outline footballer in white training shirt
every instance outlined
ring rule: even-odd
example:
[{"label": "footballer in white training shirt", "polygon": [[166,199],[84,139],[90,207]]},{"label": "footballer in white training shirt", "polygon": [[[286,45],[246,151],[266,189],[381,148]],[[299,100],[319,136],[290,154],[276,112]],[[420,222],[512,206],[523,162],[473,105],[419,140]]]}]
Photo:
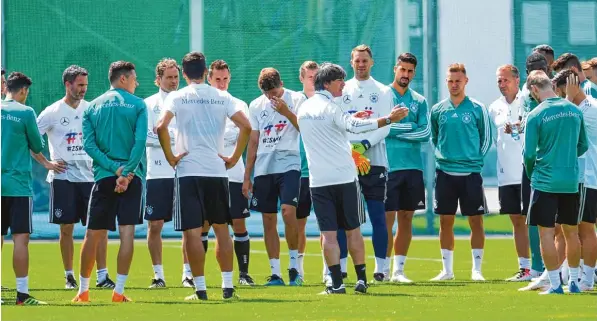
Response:
[{"label": "footballer in white training shirt", "polygon": [[342,278],[337,231],[342,228],[347,234],[348,242],[357,277],[355,292],[365,293],[367,289],[364,242],[359,227],[365,220],[364,211],[354,158],[362,156],[356,151],[351,149],[347,132],[354,133],[372,131],[403,119],[408,113],[408,108],[395,108],[385,117],[374,119],[364,112],[354,114],[368,119],[357,119],[334,102],[334,97],[341,97],[346,74],[340,66],[324,62],[319,68],[315,78],[316,94],[307,100],[299,110],[298,118],[309,167],[310,190],[316,217],[323,236],[323,245],[325,257],[331,276],[331,283],[326,284],[326,290],[321,294],[341,294],[346,293]]},{"label": "footballer in white training shirt", "polygon": [[[252,130],[247,153],[247,161],[244,178],[243,192],[250,200],[251,209],[262,213],[264,229],[264,239],[270,262],[271,274],[267,281],[266,286],[285,285],[281,275],[280,266],[280,244],[277,226],[278,200],[280,200],[282,216],[285,224],[285,235],[289,250],[289,285],[302,285],[302,277],[298,272],[297,260],[298,256],[298,226],[296,212],[300,188],[301,166],[299,147],[299,132],[296,120],[296,112],[300,105],[305,99],[304,94],[284,88],[279,72],[273,68],[264,68],[259,75],[258,85],[263,94],[251,102],[249,106],[249,118],[251,122]],[[254,175],[254,183],[251,183],[251,175]]]},{"label": "footballer in white training shirt", "polygon": [[489,106],[488,111],[494,127],[493,133],[497,149],[497,166],[498,192],[500,208],[500,214],[508,214],[513,226],[515,246],[518,258],[519,270],[510,278],[505,281],[519,282],[532,280],[531,269],[528,230],[526,224],[526,213],[522,213],[522,193],[521,189],[522,179],[520,174],[523,170],[522,159],[522,145],[525,140],[518,124],[523,118],[520,101],[522,95],[519,89],[520,83],[520,75],[518,69],[510,63],[499,67],[496,72],[498,88],[502,95]]},{"label": "footballer in white training shirt", "polygon": [[[166,287],[165,276],[162,261],[162,238],[161,234],[164,223],[172,220],[173,211],[174,171],[167,161],[158,139],[156,127],[166,98],[169,93],[178,89],[180,68],[175,60],[170,58],[164,58],[158,62],[155,70],[156,74],[155,84],[160,89],[157,93],[145,99],[148,117],[148,127],[146,148],[147,160],[146,205],[144,218],[148,221],[148,231],[147,240],[154,273],[150,288]],[[182,247],[183,261],[182,283],[184,287],[194,287],[192,275],[184,247]],[[176,134],[176,124],[174,119],[168,126],[172,144]],[[183,243],[185,242],[183,234]]]},{"label": "footballer in white training shirt", "polygon": [[[239,270],[239,284],[252,286],[255,282],[248,273],[250,254],[250,238],[246,227],[245,220],[250,216],[250,212],[248,208],[248,199],[242,194],[242,187],[245,168],[243,160],[239,160],[236,165],[228,170],[228,174],[230,198],[230,209],[232,221],[232,227],[234,235],[234,249],[237,259]],[[230,68],[226,62],[222,60],[217,60],[211,63],[208,73],[208,82],[217,89],[228,92],[231,76]],[[233,121],[227,118],[224,136],[224,155],[231,155],[234,151],[238,142],[240,130]],[[232,101],[236,105],[238,110],[242,111],[245,115],[249,115],[247,103],[232,96]],[[207,234],[206,229],[202,233]]]},{"label": "footballer in white training shirt", "polygon": [[[367,203],[367,208],[373,231],[372,239],[375,257],[375,270],[373,275],[376,282],[381,282],[389,279],[389,275],[383,275],[386,258],[388,234],[386,226],[385,210],[388,164],[385,139],[390,131],[390,126],[367,133],[348,134],[353,149],[370,160],[371,170],[360,173],[359,180],[364,198]],[[393,100],[391,89],[371,77],[370,72],[373,65],[372,49],[365,45],[360,45],[352,49],[351,56],[351,65],[354,71],[354,77],[347,81],[341,97],[336,98],[337,102],[350,113],[365,111],[371,119],[389,114],[393,106]]]},{"label": "footballer in white training shirt", "polygon": [[[31,155],[49,171],[47,179],[50,185],[50,191],[49,222],[60,225],[60,245],[66,281],[65,288],[74,289],[78,288],[73,271],[73,261],[74,249],[73,236],[74,224],[80,222],[85,226],[87,221],[89,197],[94,183],[92,160],[83,149],[83,140],[82,127],[83,114],[88,107],[88,102],[84,100],[88,84],[88,73],[86,69],[76,65],[70,65],[63,73],[63,82],[66,92],[65,97],[52,104],[42,111],[38,117],[37,124],[41,135],[47,134],[48,138],[51,162],[41,153]],[[97,287],[112,288],[116,285],[109,277],[106,263],[107,255],[107,236],[100,243],[96,256],[97,266]]]},{"label": "footballer in white training shirt", "polygon": [[[204,55],[199,52],[190,52],[184,56],[182,63],[183,76],[188,84],[185,88],[172,93],[166,99],[163,115],[157,126],[158,137],[168,163],[175,168],[176,174],[174,191],[175,195],[175,210],[173,219],[175,230],[182,231],[186,238],[185,247],[194,279],[195,293],[184,300],[207,300],[206,282],[204,274],[205,250],[200,246],[202,229],[206,222],[213,227],[217,241],[218,262],[222,273],[223,299],[232,299],[236,297],[233,284],[233,248],[227,225],[232,221],[229,205],[228,169],[233,167],[240,159],[247,143],[250,130],[250,123],[245,115],[234,102],[231,95],[210,86],[205,83],[208,72]],[[221,156],[224,150],[224,136],[227,117],[231,119],[241,131],[232,157]],[[168,125],[175,116],[177,121],[177,133],[175,141],[175,148],[177,155],[173,155]]]}]

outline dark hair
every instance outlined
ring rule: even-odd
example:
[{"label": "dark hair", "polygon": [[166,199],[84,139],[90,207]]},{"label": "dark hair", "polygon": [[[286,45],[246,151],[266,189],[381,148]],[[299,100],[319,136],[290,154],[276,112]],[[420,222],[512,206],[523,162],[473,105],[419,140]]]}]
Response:
[{"label": "dark hair", "polygon": [[13,93],[17,93],[20,89],[25,88],[29,88],[32,84],[32,82],[30,78],[24,74],[20,72],[12,72],[8,77],[6,81],[6,85],[8,92]]},{"label": "dark hair", "polygon": [[397,65],[399,62],[403,62],[413,64],[415,67],[416,69],[417,63],[417,59],[415,55],[411,53],[407,52],[408,53],[403,53],[398,56],[397,61]]},{"label": "dark hair", "polygon": [[227,63],[223,60],[219,59],[220,60],[216,60],[211,63],[208,72],[208,76],[211,77],[213,70],[228,70],[230,73],[230,69]]},{"label": "dark hair", "polygon": [[526,62],[526,68],[527,74],[531,74],[529,73],[536,70],[541,70],[547,73],[548,68],[548,64],[546,58],[542,55],[540,53],[534,52],[527,57]]},{"label": "dark hair", "polygon": [[111,84],[120,78],[120,76],[124,75],[129,78],[131,71],[135,70],[135,66],[133,63],[125,61],[116,61],[111,64],[109,70],[109,80]]},{"label": "dark hair", "polygon": [[268,68],[264,68],[260,73],[258,80],[258,86],[261,90],[265,92],[273,89],[281,87],[282,85],[281,77],[279,73],[276,69],[270,67]]},{"label": "dark hair", "polygon": [[64,83],[68,81],[68,82],[73,83],[78,76],[88,76],[88,71],[84,68],[81,67],[77,65],[72,65],[65,69],[62,76],[63,82]]},{"label": "dark hair", "polygon": [[541,52],[551,55],[553,58],[554,56],[554,51],[552,47],[546,44],[543,44],[535,46],[532,51],[534,52],[543,53]]},{"label": "dark hair", "polygon": [[556,72],[558,72],[563,69],[567,68],[576,67],[581,72],[582,68],[580,61],[577,56],[571,53],[564,53],[555,60],[552,65],[552,69]]},{"label": "dark hair", "polygon": [[555,87],[559,87],[564,86],[567,84],[567,79],[569,75],[573,74],[576,76],[578,75],[575,71],[569,68],[565,68],[558,72],[552,79],[552,83]]},{"label": "dark hair", "polygon": [[325,63],[321,64],[315,76],[314,83],[315,90],[325,90],[324,84],[328,84],[336,80],[343,79],[346,77],[346,73],[342,67],[336,64],[331,63],[327,62],[323,62]]},{"label": "dark hair", "polygon": [[188,53],[183,57],[182,64],[183,73],[190,79],[203,79],[204,76],[207,69],[206,64],[206,59],[204,54],[200,52],[194,51]]}]

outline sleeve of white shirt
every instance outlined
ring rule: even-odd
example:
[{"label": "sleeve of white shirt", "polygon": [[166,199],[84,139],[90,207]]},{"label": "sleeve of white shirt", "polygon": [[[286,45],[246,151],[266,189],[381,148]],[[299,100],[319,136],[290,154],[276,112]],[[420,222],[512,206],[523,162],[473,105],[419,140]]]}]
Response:
[{"label": "sleeve of white shirt", "polygon": [[249,110],[249,118],[252,129],[253,130],[259,131],[259,127],[258,116],[259,118],[257,107],[256,109],[257,102],[256,104],[257,99],[250,103]]},{"label": "sleeve of white shirt", "polygon": [[228,118],[230,118],[236,113],[240,111],[241,112],[243,112],[243,108],[241,104],[237,104],[232,98],[233,97],[228,94],[227,97],[228,103],[226,107],[226,110]]},{"label": "sleeve of white shirt", "polygon": [[492,142],[497,144],[498,130],[496,122],[497,112],[496,101],[489,106],[489,115],[490,119],[491,131]]},{"label": "sleeve of white shirt", "polygon": [[353,133],[362,133],[378,129],[377,119],[361,119],[353,117],[349,114],[344,112],[339,106],[332,102],[330,102],[329,108],[332,108],[333,116],[334,123],[339,127],[344,130]]},{"label": "sleeve of white shirt", "polygon": [[163,112],[168,111],[172,113],[176,116],[178,107],[177,105],[178,99],[174,96],[176,96],[176,92],[169,94],[164,101],[164,105]]},{"label": "sleeve of white shirt", "polygon": [[[372,132],[367,135],[367,139],[372,147],[380,142],[388,136],[390,132],[391,126],[386,126],[376,130]],[[377,117],[381,117],[390,114],[393,107],[393,100],[390,91],[385,91],[382,96],[382,103],[379,110]]]},{"label": "sleeve of white shirt", "polygon": [[37,121],[37,126],[41,136],[42,136],[47,133],[47,131],[51,130],[53,122],[53,115],[50,111],[51,108],[46,108],[40,114],[37,118],[36,123]]}]

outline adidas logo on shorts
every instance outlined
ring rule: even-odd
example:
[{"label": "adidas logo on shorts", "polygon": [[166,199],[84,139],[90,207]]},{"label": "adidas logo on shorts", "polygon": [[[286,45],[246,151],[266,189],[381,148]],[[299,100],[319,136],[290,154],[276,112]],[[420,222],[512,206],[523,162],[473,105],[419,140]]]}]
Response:
[{"label": "adidas logo on shorts", "polygon": [[423,201],[420,201],[418,204],[418,206],[423,206],[424,205]]},{"label": "adidas logo on shorts", "polygon": [[249,213],[249,211],[246,207],[243,211],[243,214],[245,214]]},{"label": "adidas logo on shorts", "polygon": [[293,200],[293,202],[298,202],[298,199],[295,197]]},{"label": "adidas logo on shorts", "polygon": [[379,177],[380,178],[384,178],[384,176],[385,178],[384,173],[381,173]]},{"label": "adidas logo on shorts", "polygon": [[477,209],[481,211],[482,210],[484,210],[484,207],[482,205]]}]

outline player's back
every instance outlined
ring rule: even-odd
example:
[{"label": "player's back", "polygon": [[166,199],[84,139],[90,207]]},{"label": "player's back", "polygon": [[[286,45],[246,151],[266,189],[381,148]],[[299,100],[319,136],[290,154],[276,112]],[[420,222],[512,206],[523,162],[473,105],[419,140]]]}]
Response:
[{"label": "player's back", "polygon": [[330,100],[330,98],[321,93],[317,93],[301,105],[297,116],[309,166],[310,187],[315,187],[348,183],[354,181],[356,174],[356,168],[351,156],[351,148],[346,130],[334,121],[336,116],[343,113],[339,106]]},{"label": "player's back", "polygon": [[[84,115],[83,124],[83,131],[84,141],[92,138],[100,151],[111,159],[123,165],[128,162],[134,145],[137,139],[146,139],[147,128],[139,128],[140,123],[147,124],[147,112],[145,103],[142,99],[122,89],[116,88],[108,91],[90,102],[87,110]],[[94,159],[94,174],[96,181],[102,178],[115,175],[107,169],[101,168]],[[141,161],[134,174],[145,180],[146,162],[146,157],[142,157]],[[138,137],[139,130],[144,134]],[[88,149],[86,143],[84,148]]]},{"label": "player's back", "polygon": [[24,105],[12,100],[6,100],[1,103],[1,182],[1,196],[31,196],[32,191],[31,184],[31,177],[32,165],[30,153],[30,148],[35,154],[41,152],[43,148],[43,143],[36,124],[36,116],[34,110],[30,107]]},{"label": "player's back", "polygon": [[530,125],[534,127],[533,132],[537,133],[537,154],[535,166],[532,175],[531,181],[534,188],[542,191],[559,193],[575,192],[578,188],[578,144],[583,118],[582,113],[578,107],[566,100],[558,97],[554,97],[545,100],[529,114],[527,125],[527,136]]},{"label": "player's back", "polygon": [[237,110],[235,105],[232,101],[230,94],[205,84],[192,84],[171,94],[166,99],[165,108],[176,116],[177,130],[175,149],[177,154],[188,152],[187,156],[182,159],[177,166],[178,177],[190,176],[227,177],[224,161],[217,155],[224,151],[224,135],[227,118],[231,117]]}]

